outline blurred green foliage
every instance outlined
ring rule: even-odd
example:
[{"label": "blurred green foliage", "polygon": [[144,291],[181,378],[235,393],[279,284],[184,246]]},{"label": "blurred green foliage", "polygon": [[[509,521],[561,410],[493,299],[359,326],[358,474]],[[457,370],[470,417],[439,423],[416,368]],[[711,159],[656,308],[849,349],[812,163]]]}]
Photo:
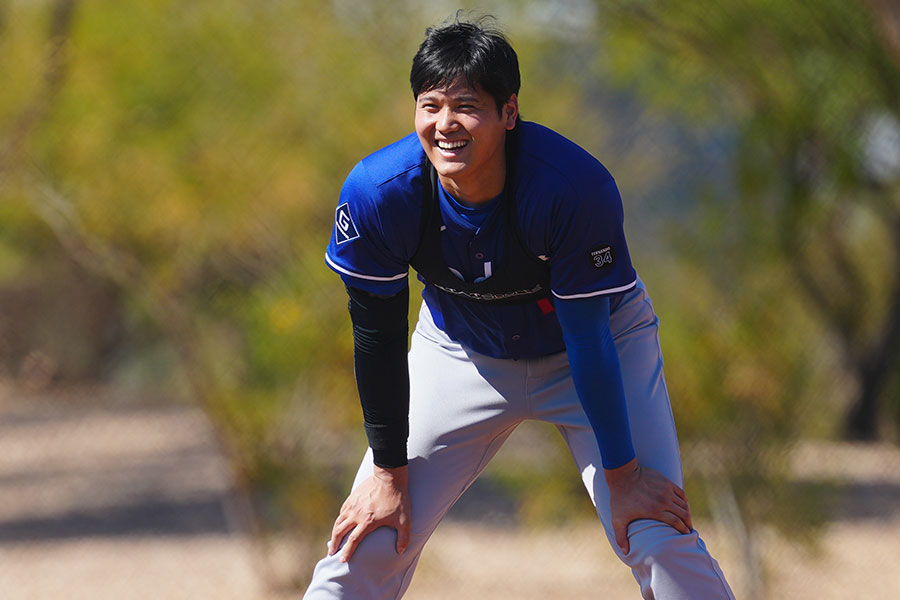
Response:
[{"label": "blurred green foliage", "polygon": [[[322,262],[341,182],[356,160],[412,130],[412,105],[406,74],[424,28],[455,12],[441,3],[318,1],[48,1],[0,4],[0,229],[0,363],[6,376],[61,381],[98,379],[118,385],[157,388],[203,404],[264,530],[290,530],[317,540],[327,531],[365,444],[352,374],[352,346],[343,288]],[[883,134],[900,131],[900,77],[880,2],[779,2],[771,0],[709,2],[522,2],[489,2],[521,56],[523,116],[552,126],[594,152],[615,173],[625,200],[632,254],[661,316],[668,380],[697,511],[713,511],[723,485],[738,501],[742,523],[773,523],[788,532],[810,532],[811,489],[792,486],[787,476],[788,451],[797,438],[839,434],[847,405],[854,407],[849,428],[856,436],[893,435],[882,416],[900,414],[900,212],[896,140],[878,152]],[[585,511],[585,500],[562,443],[553,435],[543,464],[502,458],[485,475],[518,497],[518,514],[525,523],[553,522]]]}]

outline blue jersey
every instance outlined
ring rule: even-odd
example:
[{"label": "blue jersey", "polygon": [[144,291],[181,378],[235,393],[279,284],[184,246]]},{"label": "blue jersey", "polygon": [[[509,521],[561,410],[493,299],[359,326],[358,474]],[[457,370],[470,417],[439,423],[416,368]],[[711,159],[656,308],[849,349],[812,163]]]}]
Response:
[{"label": "blue jersey", "polygon": [[[527,249],[549,265],[552,295],[563,299],[615,294],[631,289],[637,282],[624,237],[622,202],[614,180],[603,165],[582,148],[558,134],[536,123],[522,122],[517,125],[519,140],[514,176],[519,225]],[[358,162],[344,184],[336,212],[335,225],[326,254],[326,264],[339,273],[346,284],[374,293],[388,295],[400,292],[407,283],[409,263],[419,246],[426,176],[424,151],[414,133]],[[544,304],[480,304],[439,290],[427,283],[423,295],[437,325],[454,339],[480,353],[497,358],[530,358],[558,352],[566,349],[556,315]],[[470,282],[486,279],[503,267],[502,228],[506,225],[497,201],[474,223],[471,215],[461,214],[459,206],[444,190],[439,190],[441,217],[445,226],[441,241],[447,264],[460,278]]]}]

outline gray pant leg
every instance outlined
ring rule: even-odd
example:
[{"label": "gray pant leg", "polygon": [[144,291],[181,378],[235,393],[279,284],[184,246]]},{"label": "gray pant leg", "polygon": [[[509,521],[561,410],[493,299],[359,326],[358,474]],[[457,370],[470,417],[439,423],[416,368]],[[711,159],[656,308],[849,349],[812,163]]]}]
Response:
[{"label": "gray pant leg", "polygon": [[[556,423],[565,438],[606,531],[608,540],[619,558],[629,566],[640,586],[643,597],[648,600],[735,599],[716,561],[711,557],[698,533],[682,534],[664,523],[650,520],[637,520],[628,527],[630,550],[626,556],[616,544],[610,523],[609,493],[603,474],[598,446],[575,393],[570,376],[567,380],[556,375],[559,388],[542,399],[553,416],[547,420]],[[621,364],[633,442],[639,463],[656,469],[681,487],[683,482],[678,443],[671,409],[663,375],[663,362],[658,340],[658,322],[643,286],[639,286],[623,299],[611,319],[611,327]],[[572,412],[560,414],[558,403],[572,404]],[[562,368],[569,369],[566,361]]]},{"label": "gray pant leg", "polygon": [[[526,408],[521,382],[525,372],[525,364],[468,354],[434,327],[424,307],[409,356],[411,393],[409,455],[409,480],[412,512],[410,544],[402,556],[396,553],[396,531],[382,527],[362,539],[349,563],[340,563],[337,555],[323,558],[316,566],[311,583],[304,598],[308,600],[352,599],[376,600],[400,598],[408,587],[423,547],[442,518],[483,469],[518,423],[524,419]],[[370,476],[373,469],[370,450],[364,458],[357,475],[354,487]]]}]

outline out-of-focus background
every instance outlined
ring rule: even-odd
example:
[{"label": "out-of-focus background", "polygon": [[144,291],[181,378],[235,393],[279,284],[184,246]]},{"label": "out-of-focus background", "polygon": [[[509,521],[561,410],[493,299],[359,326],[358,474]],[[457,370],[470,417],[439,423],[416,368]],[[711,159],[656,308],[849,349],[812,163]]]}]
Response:
[{"label": "out-of-focus background", "polygon": [[[0,4],[0,597],[8,600],[67,598],[290,598],[302,594],[365,445],[352,370],[352,345],[343,286],[322,262],[340,186],[356,160],[412,130],[408,68],[426,27],[453,15],[460,4],[441,1],[7,0]],[[487,1],[460,5],[495,15],[519,53],[523,76],[520,104],[525,118],[545,123],[590,150],[614,173],[623,194],[632,258],[655,301],[694,517],[740,598],[880,598],[900,595],[895,559],[900,552],[900,49],[900,8],[891,0]],[[442,525],[423,556],[408,598],[634,598],[639,590],[609,549],[571,460],[554,429],[526,423]]]}]

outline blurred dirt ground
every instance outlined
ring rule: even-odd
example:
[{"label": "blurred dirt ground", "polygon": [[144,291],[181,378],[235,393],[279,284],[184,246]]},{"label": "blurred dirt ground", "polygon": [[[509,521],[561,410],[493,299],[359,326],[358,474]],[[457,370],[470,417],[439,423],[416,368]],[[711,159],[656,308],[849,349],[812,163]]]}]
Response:
[{"label": "blurred dirt ground", "polygon": [[24,393],[5,388],[0,394],[0,598],[7,600],[181,598],[255,599],[264,597],[252,565],[246,540],[239,535],[229,513],[229,478],[227,466],[218,453],[206,421],[197,409],[88,389],[64,395]]},{"label": "blurred dirt ground", "polygon": [[[279,600],[303,595],[268,590],[254,567],[255,552],[232,516],[228,467],[217,452],[208,424],[198,409],[102,390],[84,390],[73,393],[28,393],[0,386],[0,596],[3,600],[156,599]],[[837,481],[836,514],[815,552],[790,544],[773,534],[762,539],[770,584],[768,597],[800,599],[888,598],[900,596],[900,577],[893,568],[900,553],[900,453],[895,447],[804,444],[795,455],[798,477]],[[439,528],[424,554],[407,598],[414,600],[471,599],[638,598],[637,589],[629,572],[616,561],[597,522],[578,527],[532,532],[480,523],[448,521]],[[728,533],[699,522],[699,528],[740,598],[746,582],[738,552]],[[278,571],[298,566],[310,572],[315,558],[293,552],[287,544],[279,553]]]}]

